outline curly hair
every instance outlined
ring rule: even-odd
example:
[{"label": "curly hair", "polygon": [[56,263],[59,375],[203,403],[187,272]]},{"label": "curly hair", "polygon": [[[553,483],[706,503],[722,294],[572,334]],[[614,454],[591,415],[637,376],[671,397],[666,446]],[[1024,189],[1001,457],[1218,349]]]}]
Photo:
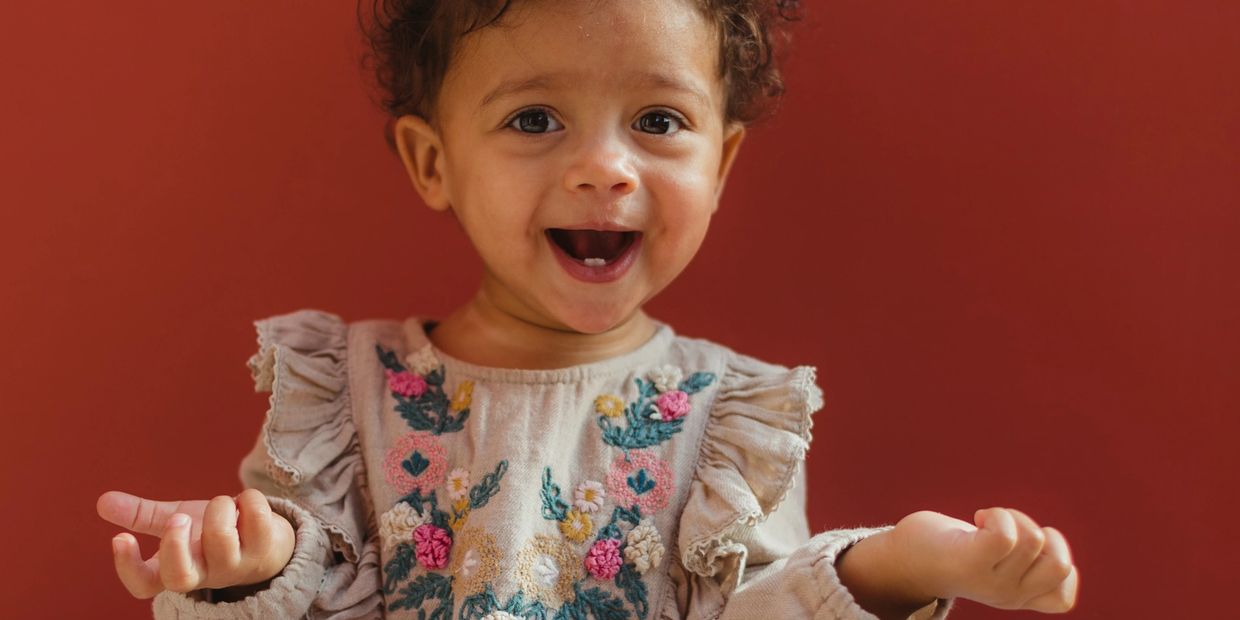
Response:
[{"label": "curly hair", "polygon": [[[393,139],[391,129],[396,118],[408,114],[430,118],[457,40],[470,33],[497,23],[509,8],[513,0],[371,0],[369,19],[361,10],[366,0],[359,0],[357,14],[359,25],[370,49],[362,58],[363,67],[373,72],[383,96],[380,106],[390,115],[386,136],[390,146]],[[750,124],[768,114],[784,91],[784,84],[775,61],[776,53],[788,40],[786,24],[801,18],[801,0],[691,0],[719,29],[719,68],[727,93],[726,120]]]}]

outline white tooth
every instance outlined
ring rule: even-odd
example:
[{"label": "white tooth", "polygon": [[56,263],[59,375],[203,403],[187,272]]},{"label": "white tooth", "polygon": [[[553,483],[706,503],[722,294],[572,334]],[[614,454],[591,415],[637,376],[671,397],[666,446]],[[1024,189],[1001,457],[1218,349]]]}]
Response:
[{"label": "white tooth", "polygon": [[588,266],[597,267],[605,265],[606,263],[605,259],[599,258],[587,258],[582,261]]}]

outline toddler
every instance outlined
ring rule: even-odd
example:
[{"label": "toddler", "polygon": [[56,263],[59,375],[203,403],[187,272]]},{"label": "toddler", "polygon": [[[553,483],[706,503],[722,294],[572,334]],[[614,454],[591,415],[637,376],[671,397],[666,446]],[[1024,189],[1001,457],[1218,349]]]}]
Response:
[{"label": "toddler", "polygon": [[641,308],[684,269],[701,244],[746,130],[781,88],[771,57],[772,38],[796,5],[775,0],[390,0],[377,7],[371,35],[391,117],[390,138],[425,205],[454,215],[486,266],[476,296],[443,319],[345,321],[310,309],[257,321],[258,351],[248,362],[258,390],[271,391],[270,408],[255,447],[240,465],[244,493],[201,501],[157,502],[114,491],[99,498],[99,515],[132,531],[160,537],[159,552],[146,561],[128,532],[114,538],[115,569],[129,593],[153,601],[156,618],[430,618],[437,619],[944,618],[956,596],[1001,608],[1061,612],[1074,606],[1077,573],[1062,534],[1009,507],[978,510],[970,523],[929,511],[915,512],[892,526],[809,533],[802,460],[821,399],[813,368],[773,366],[709,341],[681,337]]}]

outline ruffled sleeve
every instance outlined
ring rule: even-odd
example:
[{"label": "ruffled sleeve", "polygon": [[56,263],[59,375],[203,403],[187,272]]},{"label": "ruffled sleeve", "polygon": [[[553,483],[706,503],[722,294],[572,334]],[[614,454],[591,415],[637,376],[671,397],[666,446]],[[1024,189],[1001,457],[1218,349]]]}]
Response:
[{"label": "ruffled sleeve", "polygon": [[[813,366],[801,366],[790,369],[734,354],[727,364],[704,434],[698,462],[681,521],[678,540],[684,574],[678,578],[678,606],[688,618],[805,617],[823,619],[876,619],[858,605],[838,579],[834,561],[852,545],[891,526],[827,531],[810,538],[805,516],[804,472],[800,469],[811,439],[812,415],[824,405]],[[940,601],[915,616],[944,618],[951,602]]]},{"label": "ruffled sleeve", "polygon": [[156,618],[258,618],[279,610],[280,617],[381,617],[379,552],[372,511],[365,488],[364,467],[351,411],[348,384],[347,351],[348,325],[335,315],[315,310],[303,310],[254,322],[258,335],[258,350],[247,362],[257,392],[270,392],[269,407],[256,444],[240,465],[240,477],[243,484],[267,495],[274,511],[290,519],[298,534],[293,559],[271,586],[241,601],[212,603],[210,591],[181,594],[166,592],[156,598]]}]

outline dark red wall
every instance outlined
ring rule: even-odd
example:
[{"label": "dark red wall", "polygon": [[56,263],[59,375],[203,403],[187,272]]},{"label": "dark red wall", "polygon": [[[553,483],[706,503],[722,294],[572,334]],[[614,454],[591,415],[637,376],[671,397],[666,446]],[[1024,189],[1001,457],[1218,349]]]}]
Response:
[{"label": "dark red wall", "polygon": [[[818,528],[884,523],[924,507],[967,519],[977,507],[1012,505],[1067,533],[1082,573],[1081,618],[1219,617],[1234,607],[1237,399],[1240,370],[1240,182],[1240,4],[1233,1],[913,2],[812,2],[788,71],[789,93],[780,117],[751,133],[714,227],[697,261],[650,309],[686,334],[711,338],[774,362],[817,364],[826,394],[810,458],[812,524]],[[112,487],[170,499],[236,493],[236,462],[253,442],[267,399],[253,393],[244,362],[255,348],[251,320],[304,307],[324,308],[348,318],[441,316],[471,292],[479,266],[453,225],[422,207],[381,137],[382,117],[363,91],[352,2],[231,2],[4,3],[0,13],[4,82],[0,152],[0,321],[6,353],[0,388],[7,437],[1,470],[6,617],[143,617],[149,604],[129,598],[113,574],[108,539],[119,530],[94,517],[94,498]],[[963,603],[956,618],[1036,618]]]}]

